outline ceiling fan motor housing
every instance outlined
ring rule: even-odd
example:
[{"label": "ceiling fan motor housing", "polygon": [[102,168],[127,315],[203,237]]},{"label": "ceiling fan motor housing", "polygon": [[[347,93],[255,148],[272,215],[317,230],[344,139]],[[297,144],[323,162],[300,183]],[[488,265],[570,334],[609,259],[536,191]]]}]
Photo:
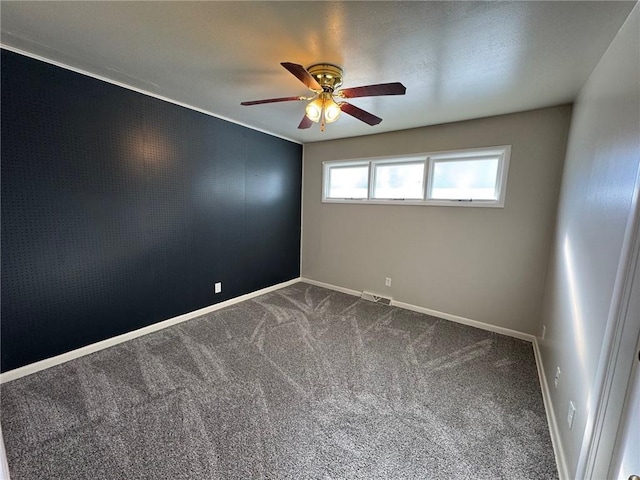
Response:
[{"label": "ceiling fan motor housing", "polygon": [[321,63],[309,66],[307,70],[312,77],[321,85],[324,91],[333,93],[335,89],[342,85],[343,79],[343,69],[333,64]]}]

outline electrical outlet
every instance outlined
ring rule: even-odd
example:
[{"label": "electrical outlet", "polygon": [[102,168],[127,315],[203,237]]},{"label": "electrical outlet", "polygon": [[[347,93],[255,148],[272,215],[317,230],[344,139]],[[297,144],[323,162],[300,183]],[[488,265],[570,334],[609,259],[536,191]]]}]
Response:
[{"label": "electrical outlet", "polygon": [[569,407],[568,411],[567,420],[569,427],[571,431],[572,427],[576,411],[576,407],[572,401],[569,402]]},{"label": "electrical outlet", "polygon": [[544,340],[546,332],[546,325],[543,325],[542,327],[541,336],[541,340]]},{"label": "electrical outlet", "polygon": [[392,279],[390,277],[386,277],[385,280],[385,286],[387,287],[391,287],[391,285]]},{"label": "electrical outlet", "polygon": [[222,286],[221,282],[217,282],[214,287],[214,291],[216,294],[221,293],[222,287]]},{"label": "electrical outlet", "polygon": [[559,379],[561,375],[561,371],[559,367],[557,367],[556,373],[555,375],[554,384],[556,388],[558,387]]}]

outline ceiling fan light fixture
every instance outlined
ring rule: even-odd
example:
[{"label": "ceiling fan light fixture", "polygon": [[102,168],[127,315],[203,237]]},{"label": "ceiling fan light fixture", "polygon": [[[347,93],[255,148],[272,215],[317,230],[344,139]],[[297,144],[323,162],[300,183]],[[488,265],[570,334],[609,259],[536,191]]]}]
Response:
[{"label": "ceiling fan light fixture", "polygon": [[307,105],[306,110],[306,114],[309,119],[317,123],[321,119],[323,108],[323,101],[321,98],[317,98],[312,101]]},{"label": "ceiling fan light fixture", "polygon": [[326,123],[331,123],[337,120],[341,112],[340,105],[334,101],[331,94],[327,92],[322,93],[308,104],[306,108],[306,114],[309,119],[317,124],[321,119]]},{"label": "ceiling fan light fixture", "polygon": [[341,112],[340,106],[332,99],[334,98],[330,98],[325,101],[324,108],[324,116],[326,123],[331,123],[337,120]]}]

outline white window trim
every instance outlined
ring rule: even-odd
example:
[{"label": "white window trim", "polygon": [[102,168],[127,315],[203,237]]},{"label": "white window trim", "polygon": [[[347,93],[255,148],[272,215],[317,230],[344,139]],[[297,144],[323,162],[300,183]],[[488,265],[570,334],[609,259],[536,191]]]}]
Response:
[{"label": "white window trim", "polygon": [[[414,154],[344,160],[323,161],[322,188],[322,203],[328,203],[395,205],[444,206],[498,208],[504,208],[511,149],[510,145],[496,146]],[[497,200],[453,200],[429,199],[434,161],[475,159],[497,155],[499,160],[496,185],[497,193]],[[374,164],[406,163],[414,163],[421,162],[425,163],[423,184],[424,188],[424,199],[379,199],[373,198],[374,179],[375,171]],[[332,167],[347,166],[363,166],[368,165],[369,171],[368,198],[357,199],[353,198],[328,198],[329,186],[327,180],[329,171]]]}]

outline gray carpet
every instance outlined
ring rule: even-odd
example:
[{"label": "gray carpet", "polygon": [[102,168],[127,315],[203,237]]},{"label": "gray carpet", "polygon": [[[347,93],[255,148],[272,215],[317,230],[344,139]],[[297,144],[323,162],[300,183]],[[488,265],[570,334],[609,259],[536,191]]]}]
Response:
[{"label": "gray carpet", "polygon": [[401,309],[377,304],[303,283],[298,284],[2,385],[1,390],[1,418],[12,479],[422,479],[556,479],[557,474],[531,345],[526,342]]}]

